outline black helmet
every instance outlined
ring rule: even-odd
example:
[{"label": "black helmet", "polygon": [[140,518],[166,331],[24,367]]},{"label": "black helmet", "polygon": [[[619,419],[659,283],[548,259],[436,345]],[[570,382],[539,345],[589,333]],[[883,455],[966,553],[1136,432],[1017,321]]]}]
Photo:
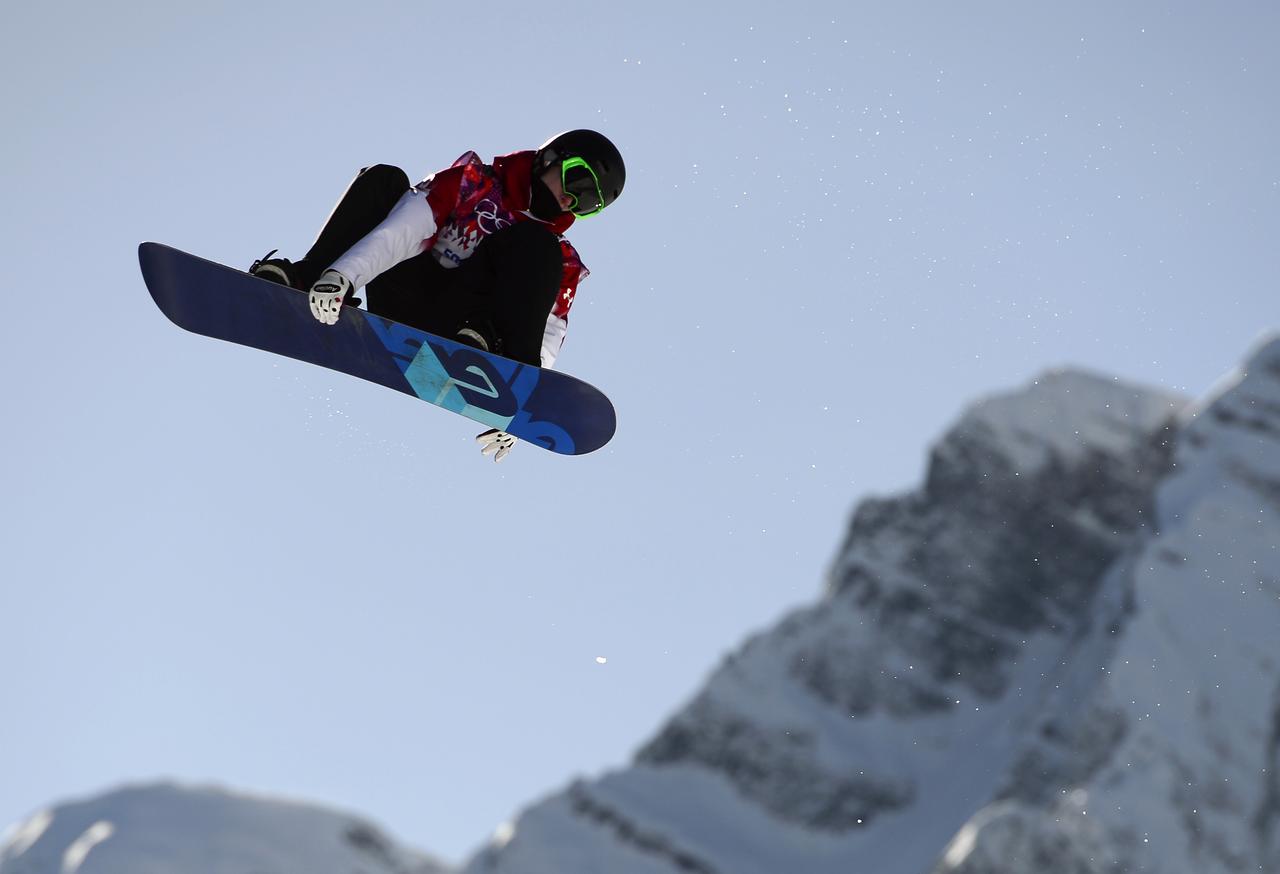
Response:
[{"label": "black helmet", "polygon": [[566,168],[566,191],[578,197],[582,206],[572,209],[578,215],[591,215],[609,205],[619,196],[625,181],[625,167],[620,153],[610,140],[600,133],[591,130],[579,129],[562,133],[550,139],[537,150],[534,161],[534,177],[539,176],[554,165],[575,158],[585,163],[594,179],[588,179],[584,171],[580,186],[574,186],[570,169]]}]

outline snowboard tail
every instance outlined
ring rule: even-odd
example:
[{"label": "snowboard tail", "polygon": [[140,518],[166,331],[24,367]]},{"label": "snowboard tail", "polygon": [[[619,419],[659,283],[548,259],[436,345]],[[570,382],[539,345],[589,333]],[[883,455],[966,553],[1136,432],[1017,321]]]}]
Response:
[{"label": "snowboard tail", "polygon": [[608,443],[617,427],[613,404],[597,388],[566,374],[514,361],[351,307],[344,307],[336,325],[324,326],[311,315],[307,294],[158,243],[142,242],[138,251],[145,283],[156,305],[173,323],[191,332],[267,351],[355,376],[404,393],[560,454],[577,455],[591,452]]}]

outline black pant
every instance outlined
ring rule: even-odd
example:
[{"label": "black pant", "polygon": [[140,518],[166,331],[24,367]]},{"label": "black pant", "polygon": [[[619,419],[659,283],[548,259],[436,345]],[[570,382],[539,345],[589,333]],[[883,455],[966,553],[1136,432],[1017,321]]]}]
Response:
[{"label": "black pant", "polygon": [[[427,251],[408,259],[370,281],[365,291],[370,312],[450,338],[463,326],[473,327],[497,346],[494,351],[524,363],[540,364],[541,343],[546,322],[560,288],[563,272],[563,258],[557,234],[537,221],[521,221],[485,237],[470,257],[454,268],[443,268]],[[309,288],[319,274],[380,223],[410,187],[407,175],[400,168],[377,164],[360,171],[338,203],[306,256],[294,266],[302,287]]]}]

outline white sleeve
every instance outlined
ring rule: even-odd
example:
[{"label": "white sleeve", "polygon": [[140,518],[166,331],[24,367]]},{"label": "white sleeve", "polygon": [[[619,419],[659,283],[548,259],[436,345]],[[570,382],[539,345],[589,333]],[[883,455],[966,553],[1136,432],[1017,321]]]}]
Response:
[{"label": "white sleeve", "polygon": [[436,233],[437,227],[432,208],[424,191],[416,188],[406,191],[385,219],[330,266],[352,281],[353,288],[360,288],[377,276],[404,260],[422,252],[422,244]]},{"label": "white sleeve", "polygon": [[541,350],[541,367],[548,369],[552,368],[561,348],[565,336],[567,332],[567,321],[553,314],[549,315],[544,332]]}]

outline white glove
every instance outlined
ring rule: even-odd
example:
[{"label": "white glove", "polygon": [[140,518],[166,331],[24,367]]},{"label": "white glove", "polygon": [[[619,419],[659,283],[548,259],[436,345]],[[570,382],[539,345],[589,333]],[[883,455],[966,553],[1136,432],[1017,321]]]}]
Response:
[{"label": "white glove", "polygon": [[482,455],[487,457],[492,455],[495,462],[501,462],[509,453],[518,439],[513,436],[497,429],[492,429],[477,435],[476,439],[482,446]]},{"label": "white glove", "polygon": [[351,281],[340,273],[332,269],[326,269],[310,289],[309,300],[311,311],[315,318],[324,324],[331,325],[337,322],[344,297],[352,288]]}]

